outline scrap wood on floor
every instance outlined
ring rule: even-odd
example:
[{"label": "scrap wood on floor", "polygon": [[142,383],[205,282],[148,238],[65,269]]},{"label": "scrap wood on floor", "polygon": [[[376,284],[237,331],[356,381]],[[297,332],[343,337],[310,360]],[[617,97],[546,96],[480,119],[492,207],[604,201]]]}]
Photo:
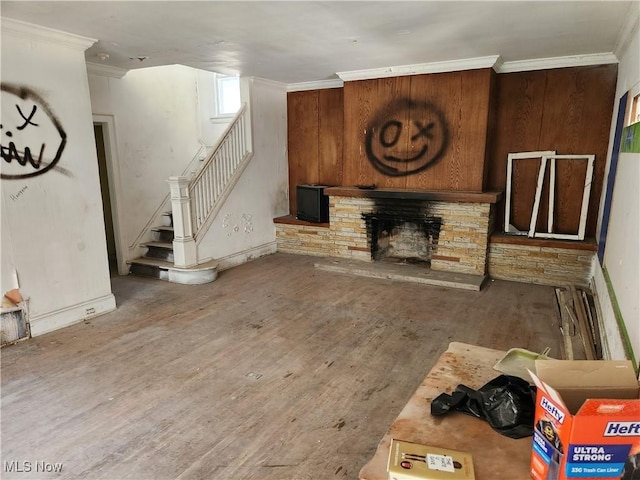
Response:
[{"label": "scrap wood on floor", "polygon": [[592,295],[587,290],[576,288],[573,284],[563,288],[555,288],[557,304],[561,321],[561,331],[563,338],[563,358],[569,360],[579,359],[596,360],[603,358],[597,313]]}]

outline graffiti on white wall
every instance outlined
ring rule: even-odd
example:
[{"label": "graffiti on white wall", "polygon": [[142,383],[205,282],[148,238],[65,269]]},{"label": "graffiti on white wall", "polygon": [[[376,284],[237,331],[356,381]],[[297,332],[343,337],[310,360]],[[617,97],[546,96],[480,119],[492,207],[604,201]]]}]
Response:
[{"label": "graffiti on white wall", "polygon": [[14,193],[9,195],[9,197],[13,202],[17,202],[23,194],[27,191],[28,187],[29,186],[25,185],[23,187],[18,190]]},{"label": "graffiti on white wall", "polygon": [[0,122],[1,178],[8,180],[22,179],[41,175],[55,168],[63,172],[57,165],[60,160],[66,144],[67,136],[60,122],[44,99],[37,93],[28,87],[5,83],[1,83],[1,96],[2,114]]}]

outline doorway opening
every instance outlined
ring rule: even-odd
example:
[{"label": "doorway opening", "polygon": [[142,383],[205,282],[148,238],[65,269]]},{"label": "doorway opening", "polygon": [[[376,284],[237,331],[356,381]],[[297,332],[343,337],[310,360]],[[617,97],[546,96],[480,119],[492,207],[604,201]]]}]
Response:
[{"label": "doorway opening", "polygon": [[103,124],[94,124],[94,133],[96,145],[99,172],[101,193],[103,206],[103,214],[105,227],[107,248],[110,274],[113,275],[118,272],[118,267],[115,236],[114,234],[113,215],[111,204],[111,197],[108,178],[106,152],[104,138]]},{"label": "doorway opening", "polygon": [[118,213],[118,198],[119,186],[118,182],[119,174],[117,158],[115,156],[116,148],[113,116],[104,115],[93,115],[94,132],[99,172],[99,176],[103,209],[103,217],[105,228],[106,240],[110,275],[128,275],[128,267],[124,255],[127,246],[122,241]]}]

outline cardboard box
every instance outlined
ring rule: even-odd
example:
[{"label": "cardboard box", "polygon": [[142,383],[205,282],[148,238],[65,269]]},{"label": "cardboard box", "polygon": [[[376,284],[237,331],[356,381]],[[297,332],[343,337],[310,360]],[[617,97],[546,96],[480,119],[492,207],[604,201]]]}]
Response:
[{"label": "cardboard box", "polygon": [[531,464],[531,477],[536,480],[561,480],[582,478],[606,480],[614,479],[629,480],[640,478],[640,410],[639,387],[632,364],[628,361],[577,361],[545,360],[536,362],[536,374],[530,373],[537,388],[537,393]]},{"label": "cardboard box", "polygon": [[469,453],[401,441],[395,439],[391,441],[388,465],[388,480],[475,480],[472,458]]}]

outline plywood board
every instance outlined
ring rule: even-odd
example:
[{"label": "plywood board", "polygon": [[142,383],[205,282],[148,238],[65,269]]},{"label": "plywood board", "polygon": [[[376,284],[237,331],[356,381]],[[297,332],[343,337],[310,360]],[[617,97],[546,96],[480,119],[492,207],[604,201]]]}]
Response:
[{"label": "plywood board", "polygon": [[429,414],[431,401],[441,393],[450,393],[461,383],[475,389],[479,387],[500,374],[491,367],[504,357],[505,352],[457,342],[452,342],[415,392],[381,440],[374,456],[360,471],[359,480],[387,480],[387,463],[391,438],[468,452],[472,455],[476,476],[479,480],[498,479],[525,480],[529,478],[529,468],[531,449],[531,438],[511,439],[494,432],[486,422],[456,411],[443,417],[434,417]]}]

